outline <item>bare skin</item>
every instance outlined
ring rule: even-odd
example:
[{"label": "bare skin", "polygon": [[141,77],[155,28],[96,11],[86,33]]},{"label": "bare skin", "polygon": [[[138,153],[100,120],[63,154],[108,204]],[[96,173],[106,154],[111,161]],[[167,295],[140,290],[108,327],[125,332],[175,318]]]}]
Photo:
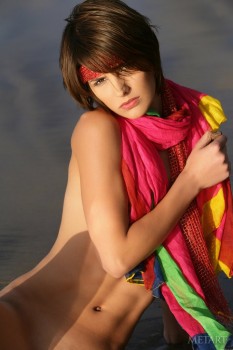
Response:
[{"label": "bare skin", "polygon": [[69,169],[69,178],[65,197],[62,221],[58,237],[50,253],[31,271],[20,277],[0,292],[1,301],[0,306],[0,341],[2,350],[23,349],[38,350],[53,349],[62,350],[76,349],[83,350],[122,349],[127,342],[135,325],[143,312],[150,304],[153,299],[150,292],[139,286],[127,283],[124,278],[115,279],[105,272],[101,265],[99,257],[88,233],[81,200],[79,173],[76,160],[72,156]]},{"label": "bare skin", "polygon": [[102,267],[97,252],[89,236],[83,212],[80,192],[79,175],[76,160],[72,157],[69,169],[69,179],[65,197],[63,214],[60,232],[52,250],[40,263],[36,268],[14,281],[1,292],[0,325],[0,341],[2,350],[23,349],[37,350],[54,349],[64,350],[75,349],[84,350],[103,349],[121,349],[128,339],[139,317],[146,307],[151,303],[152,299],[150,292],[139,286],[127,283],[124,278],[116,279],[107,274]]},{"label": "bare skin", "polygon": [[[192,200],[202,188],[208,187],[228,177],[229,169],[224,148],[226,140],[222,135],[211,143],[211,136],[208,132],[200,141],[189,157],[186,167],[167,194],[154,210],[129,227],[128,218],[128,203],[120,167],[120,132],[116,120],[109,113],[99,110],[84,114],[79,121],[72,138],[72,155],[70,163],[68,182],[65,198],[61,225],[58,237],[50,253],[31,271],[14,281],[0,293],[1,300],[0,309],[0,337],[2,350],[22,349],[39,350],[51,349],[64,350],[74,349],[83,350],[119,350],[124,348],[136,323],[145,309],[152,301],[151,293],[137,285],[128,284],[123,275],[147,256],[164,240],[177,222]],[[165,334],[168,341],[174,342],[183,339],[184,334],[169,314],[169,310],[165,310]],[[174,209],[170,216],[163,215],[171,205]],[[169,172],[166,152],[161,155]],[[155,233],[154,222],[158,223]],[[212,173],[211,179],[206,175]]]}]

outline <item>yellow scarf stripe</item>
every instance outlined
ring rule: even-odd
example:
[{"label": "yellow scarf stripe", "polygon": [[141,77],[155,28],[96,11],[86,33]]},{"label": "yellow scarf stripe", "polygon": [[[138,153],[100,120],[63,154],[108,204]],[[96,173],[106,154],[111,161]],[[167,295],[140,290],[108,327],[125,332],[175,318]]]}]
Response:
[{"label": "yellow scarf stripe", "polygon": [[216,131],[219,128],[220,124],[226,121],[226,117],[223,111],[220,101],[210,96],[206,95],[201,98],[201,99],[199,103],[199,107],[203,115],[212,129],[212,130]]},{"label": "yellow scarf stripe", "polygon": [[214,231],[220,226],[223,216],[225,212],[225,202],[224,193],[222,188],[220,188],[217,194],[203,205],[201,221],[202,223],[203,231],[206,238],[209,234]]}]

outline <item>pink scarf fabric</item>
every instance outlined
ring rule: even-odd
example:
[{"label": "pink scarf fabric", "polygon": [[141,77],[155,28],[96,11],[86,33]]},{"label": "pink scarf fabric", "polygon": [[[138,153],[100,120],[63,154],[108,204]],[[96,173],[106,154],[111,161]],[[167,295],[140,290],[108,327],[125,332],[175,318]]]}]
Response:
[{"label": "pink scarf fabric", "polygon": [[[137,119],[131,120],[119,117],[118,120],[122,130],[122,140],[123,168],[126,175],[127,170],[134,175],[134,183],[138,190],[136,191],[138,203],[144,202],[144,209],[139,213],[140,209],[136,206],[131,206],[130,218],[132,223],[151,210],[151,196],[152,192],[155,205],[161,200],[168,190],[168,179],[164,165],[159,155],[159,151],[165,150],[177,144],[186,138],[190,128],[191,123],[191,119],[188,115],[180,121],[157,118],[150,116],[143,116]],[[131,185],[126,180],[126,187]]]},{"label": "pink scarf fabric", "polygon": [[[200,101],[205,95],[196,91],[181,86],[170,81],[165,81],[174,96],[178,109],[178,113],[174,113],[166,119],[159,118],[147,115],[133,120],[117,117],[122,133],[122,170],[129,198],[130,206],[130,219],[132,223],[153,209],[156,205],[165,195],[169,188],[168,179],[164,165],[159,155],[159,151],[163,150],[167,150],[184,141],[188,157],[197,140],[211,127],[200,111],[199,105]],[[205,301],[206,298],[201,287],[189,252],[179,225],[177,225],[163,244],[173,259],[182,269],[182,271],[189,284],[194,287],[196,293]],[[230,242],[230,247],[233,247],[232,228],[232,199],[228,180],[224,184],[220,184],[200,194],[197,200],[200,212],[207,197],[212,198],[222,185],[229,204],[221,224],[223,226],[216,230],[218,236],[224,232],[224,226],[227,221],[230,228],[224,236],[226,241]],[[142,274],[144,282],[146,288],[151,289],[161,283],[155,281],[159,273],[156,267],[157,263],[156,255],[154,254],[140,265],[138,269],[143,270]],[[198,322],[190,321],[190,317],[187,313],[183,313],[179,310],[175,316],[179,321],[186,320],[182,325],[191,336],[195,336],[195,332],[199,329],[199,333],[204,333],[204,328],[200,326]],[[162,281],[161,281],[163,294],[169,304],[169,300],[174,300],[169,305],[174,313],[176,312],[173,306],[177,304],[176,297]],[[232,274],[233,258],[228,254],[222,254],[227,256],[227,263],[229,266],[231,276]],[[224,312],[228,313],[228,309],[226,305]],[[180,309],[176,306],[176,310]],[[134,276],[135,272],[131,274]]]}]

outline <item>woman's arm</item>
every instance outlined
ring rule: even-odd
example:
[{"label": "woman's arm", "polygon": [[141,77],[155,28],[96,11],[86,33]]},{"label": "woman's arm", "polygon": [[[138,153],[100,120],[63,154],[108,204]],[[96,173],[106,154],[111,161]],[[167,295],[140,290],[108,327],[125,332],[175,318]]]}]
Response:
[{"label": "woman's arm", "polygon": [[74,132],[72,139],[72,149],[77,160],[80,172],[83,206],[90,235],[99,253],[103,267],[106,271],[115,277],[121,277],[127,272],[148,256],[161,244],[179,220],[191,202],[201,189],[211,186],[223,180],[229,176],[229,171],[224,150],[226,140],[224,136],[219,137],[211,143],[211,132],[204,135],[196,146],[188,159],[186,166],[166,195],[154,209],[129,227],[128,208],[127,196],[121,170],[121,138],[118,123],[112,116],[101,110],[84,114],[81,118]]}]

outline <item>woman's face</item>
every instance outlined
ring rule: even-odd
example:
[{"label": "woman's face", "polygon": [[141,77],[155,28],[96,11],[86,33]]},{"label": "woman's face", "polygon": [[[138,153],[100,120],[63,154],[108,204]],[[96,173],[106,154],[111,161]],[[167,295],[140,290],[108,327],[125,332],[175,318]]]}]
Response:
[{"label": "woman's face", "polygon": [[98,99],[112,111],[118,115],[126,118],[133,119],[137,118],[143,115],[152,107],[160,113],[160,100],[156,92],[155,80],[153,72],[132,71],[126,73],[122,72],[122,74],[104,73],[88,82],[91,90]]}]

